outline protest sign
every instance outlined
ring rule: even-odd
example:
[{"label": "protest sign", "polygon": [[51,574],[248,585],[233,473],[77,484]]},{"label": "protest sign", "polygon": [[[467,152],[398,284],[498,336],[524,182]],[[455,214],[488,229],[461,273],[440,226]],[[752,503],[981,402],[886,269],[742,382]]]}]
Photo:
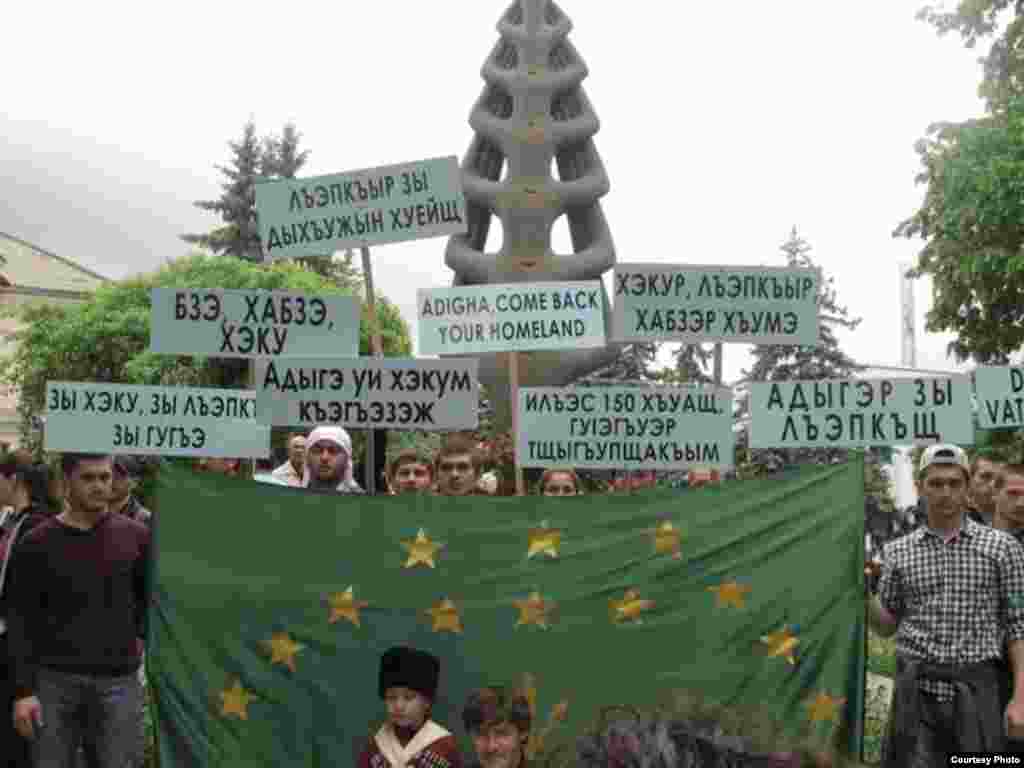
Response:
[{"label": "protest sign", "polygon": [[824,447],[865,447],[877,445],[947,443],[969,445],[974,443],[974,429],[968,378],[955,375],[950,377],[891,379],[799,381],[750,384],[750,448]]},{"label": "protest sign", "polygon": [[259,422],[276,426],[312,426],[330,424],[352,427],[420,430],[424,431],[474,429],[478,424],[477,360],[441,361],[402,359],[356,358],[348,360],[290,359],[284,360],[265,360],[256,362],[256,417]]},{"label": "protest sign", "polygon": [[816,269],[642,264],[619,264],[614,267],[614,304],[612,316],[612,341],[650,341],[721,342],[817,346],[819,342],[818,296],[820,272]]},{"label": "protest sign", "polygon": [[322,255],[346,248],[465,233],[467,229],[465,200],[457,157],[451,156],[312,178],[259,182],[254,186],[260,235],[265,252],[270,260]]},{"label": "protest sign", "polygon": [[601,280],[557,283],[551,282],[470,286],[438,289],[420,289],[417,293],[419,344],[420,354],[437,355],[592,348],[605,346],[605,294]]},{"label": "protest sign", "polygon": [[516,453],[519,464],[524,467],[563,467],[627,469],[680,469],[698,465],[709,468],[728,469],[734,465],[734,440],[732,432],[732,392],[726,388],[648,388],[611,386],[576,388],[524,388],[519,391]]},{"label": "protest sign", "polygon": [[358,300],[354,297],[339,295],[309,296],[296,293],[250,290],[154,288],[151,292],[152,300],[150,351],[155,353],[215,357],[249,358],[279,356],[313,356],[358,357],[360,320]]},{"label": "protest sign", "polygon": [[150,454],[236,458],[266,458],[270,456],[270,429],[254,420],[254,395],[250,391],[205,388],[145,386],[92,383],[47,382],[44,445],[45,451],[129,454]]},{"label": "protest sign", "polygon": [[1012,367],[980,366],[975,371],[975,392],[978,402],[979,426],[984,429],[1005,428],[1018,428],[1024,426],[1024,367]]}]

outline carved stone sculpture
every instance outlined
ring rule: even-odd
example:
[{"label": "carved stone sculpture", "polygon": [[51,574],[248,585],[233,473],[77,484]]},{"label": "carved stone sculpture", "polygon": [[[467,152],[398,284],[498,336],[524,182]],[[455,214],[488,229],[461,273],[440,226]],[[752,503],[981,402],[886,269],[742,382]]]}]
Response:
[{"label": "carved stone sculpture", "polygon": [[[497,25],[501,38],[481,70],[486,86],[469,119],[475,135],[461,166],[468,216],[468,233],[449,239],[445,262],[455,273],[454,286],[467,285],[598,279],[616,262],[613,241],[599,201],[609,190],[609,179],[592,139],[600,124],[580,85],[588,73],[585,64],[567,38],[572,26],[567,16],[551,0],[516,0]],[[519,353],[520,386],[562,386],[613,361],[622,345],[609,345],[601,349]],[[498,426],[509,426],[511,410],[507,354],[480,355],[480,382],[488,389]],[[560,215],[567,216],[574,253],[556,254],[551,249],[551,231]],[[505,236],[499,253],[484,253],[492,215],[500,218]],[[552,159],[557,164],[558,179],[551,178]]]}]

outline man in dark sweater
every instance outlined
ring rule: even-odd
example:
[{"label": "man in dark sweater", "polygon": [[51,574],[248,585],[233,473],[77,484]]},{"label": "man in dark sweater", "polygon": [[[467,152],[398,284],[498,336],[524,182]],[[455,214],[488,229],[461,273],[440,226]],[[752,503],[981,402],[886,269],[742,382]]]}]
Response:
[{"label": "man in dark sweater", "polygon": [[97,768],[123,768],[142,764],[142,688],[138,678],[149,589],[150,532],[146,526],[109,510],[113,462],[105,455],[65,454],[61,459],[68,504],[63,513],[37,527],[18,544],[9,573],[9,641],[15,667],[14,727],[33,743],[33,757],[37,768],[71,768],[78,743],[83,744],[89,764]]}]

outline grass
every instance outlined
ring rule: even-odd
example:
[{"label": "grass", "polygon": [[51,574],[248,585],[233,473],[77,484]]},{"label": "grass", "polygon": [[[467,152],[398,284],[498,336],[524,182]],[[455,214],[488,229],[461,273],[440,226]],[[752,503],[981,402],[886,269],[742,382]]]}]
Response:
[{"label": "grass", "polygon": [[[877,687],[869,684],[866,699],[864,752],[865,764],[876,765],[881,762],[881,747],[888,716],[890,700],[887,694]],[[868,628],[868,649],[867,668],[869,672],[891,678],[895,677],[895,642],[893,638],[881,638]]]}]

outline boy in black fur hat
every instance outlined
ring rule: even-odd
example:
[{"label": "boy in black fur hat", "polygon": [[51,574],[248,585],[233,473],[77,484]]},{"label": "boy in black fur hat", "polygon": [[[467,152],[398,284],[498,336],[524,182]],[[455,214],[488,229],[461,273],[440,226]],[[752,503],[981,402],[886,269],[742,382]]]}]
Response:
[{"label": "boy in black fur hat", "polygon": [[363,750],[358,762],[359,768],[461,768],[461,760],[456,740],[451,733],[430,719],[430,711],[437,692],[440,670],[440,661],[432,654],[412,648],[396,647],[387,651],[382,657],[379,680],[379,693],[387,708],[388,719]]}]

